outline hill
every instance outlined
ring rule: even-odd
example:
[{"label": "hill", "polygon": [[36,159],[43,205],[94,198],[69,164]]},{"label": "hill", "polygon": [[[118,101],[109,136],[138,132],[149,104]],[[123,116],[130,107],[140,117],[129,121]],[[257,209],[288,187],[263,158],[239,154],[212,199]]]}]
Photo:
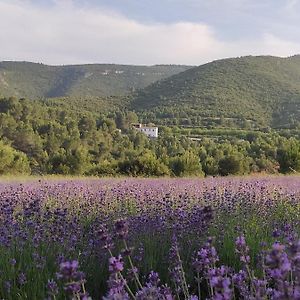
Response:
[{"label": "hill", "polygon": [[135,94],[130,108],[138,112],[143,120],[149,120],[163,124],[180,124],[206,126],[220,126],[259,127],[265,126],[280,127],[298,126],[300,119],[300,56],[296,56],[285,58],[267,56],[251,57],[253,56],[219,60],[193,68],[163,80],[158,81]]},{"label": "hill", "polygon": [[113,112],[119,109],[134,110],[138,115],[141,122],[152,122],[162,125],[182,125],[190,127],[213,127],[254,129],[270,127],[275,128],[300,128],[300,56],[284,58],[265,56],[252,57],[252,56],[219,60],[197,67],[169,65],[139,66],[98,64],[88,65],[54,66],[24,62],[0,62],[0,96],[15,96],[19,98],[39,99],[44,98],[50,99],[55,106],[71,106],[76,110],[86,110],[94,112]]},{"label": "hill", "polygon": [[31,98],[49,98],[70,96],[73,97],[100,97],[124,95],[136,90],[143,88],[156,81],[186,70],[190,68],[189,66],[166,65],[146,66],[117,65],[111,64],[70,65],[66,66],[50,66],[41,64],[26,62],[0,62],[0,96],[4,97],[11,96]]}]

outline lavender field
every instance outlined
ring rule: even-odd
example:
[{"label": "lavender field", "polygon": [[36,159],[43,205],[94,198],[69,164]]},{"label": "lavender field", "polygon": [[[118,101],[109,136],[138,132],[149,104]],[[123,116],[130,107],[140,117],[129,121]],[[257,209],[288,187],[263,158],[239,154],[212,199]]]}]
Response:
[{"label": "lavender field", "polygon": [[299,240],[300,188],[300,177],[286,177],[183,179],[137,179],[33,180],[24,182],[0,183],[0,299],[166,299],[300,299],[300,244]]}]

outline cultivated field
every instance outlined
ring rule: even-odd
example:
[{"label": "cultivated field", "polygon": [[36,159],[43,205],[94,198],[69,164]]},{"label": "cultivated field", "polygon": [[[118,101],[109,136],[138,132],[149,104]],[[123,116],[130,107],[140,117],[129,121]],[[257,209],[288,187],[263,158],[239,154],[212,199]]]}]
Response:
[{"label": "cultivated field", "polygon": [[27,180],[22,183],[4,181],[0,182],[0,298],[7,299],[103,299],[194,299],[300,299],[300,245],[298,241],[300,204],[300,177],[286,177],[183,179],[91,179]]}]

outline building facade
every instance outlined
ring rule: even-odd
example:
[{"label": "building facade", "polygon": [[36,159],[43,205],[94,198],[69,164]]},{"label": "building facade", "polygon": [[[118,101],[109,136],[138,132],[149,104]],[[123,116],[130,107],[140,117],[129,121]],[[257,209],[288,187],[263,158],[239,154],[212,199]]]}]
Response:
[{"label": "building facade", "polygon": [[157,138],[158,136],[158,127],[152,126],[148,126],[141,124],[132,124],[133,128],[134,128],[138,131],[142,132],[143,133],[149,137],[152,138]]}]

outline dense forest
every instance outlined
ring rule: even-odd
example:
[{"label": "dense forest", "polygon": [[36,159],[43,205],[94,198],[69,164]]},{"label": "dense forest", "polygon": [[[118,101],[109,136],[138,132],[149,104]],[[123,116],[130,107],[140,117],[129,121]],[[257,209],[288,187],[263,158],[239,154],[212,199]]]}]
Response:
[{"label": "dense forest", "polygon": [[174,126],[194,126],[204,128],[237,128],[249,130],[254,130],[268,128],[278,129],[287,128],[300,128],[300,56],[295,56],[284,58],[268,56],[250,56],[219,60],[196,67],[171,65],[141,66],[96,64],[88,65],[58,66],[50,66],[25,62],[0,62],[0,97],[8,97],[25,98],[55,103],[58,106],[70,106],[75,110],[84,109],[92,112],[96,111],[101,114],[120,110],[135,111],[140,121],[144,123],[152,122],[159,125]]},{"label": "dense forest", "polygon": [[145,121],[150,120],[157,123],[168,125],[172,124],[206,126],[230,126],[242,128],[259,128],[268,126],[274,128],[287,128],[299,126],[300,114],[300,56],[296,56],[285,58],[267,56],[255,57],[245,57],[220,60],[196,67],[156,82],[134,94],[129,108],[138,112]]},{"label": "dense forest", "polygon": [[186,70],[190,68],[189,66],[167,65],[143,66],[139,66],[108,64],[75,65],[59,66],[50,66],[41,64],[26,62],[0,62],[0,96],[6,96],[26,97],[31,99],[61,97],[67,96],[76,97],[103,97],[115,95],[123,95],[145,87],[154,82]]},{"label": "dense forest", "polygon": [[139,120],[135,112],[118,110],[113,113],[102,114],[83,110],[76,110],[66,106],[61,107],[51,102],[42,102],[10,97],[0,99],[0,133],[1,137],[0,148],[0,174],[62,174],[108,176],[115,175],[146,176],[199,176],[239,174],[248,174],[254,172],[282,173],[300,171],[300,143],[293,132],[289,131],[283,133],[272,131],[268,132],[231,130],[227,136],[221,131],[215,131],[210,137],[207,133],[200,138],[192,140],[189,132],[178,127],[159,127],[159,139],[151,139],[131,128],[130,124]]},{"label": "dense forest", "polygon": [[[110,176],[120,175],[141,176],[209,176],[237,174],[247,174],[259,172],[276,173],[300,172],[300,56],[284,58],[262,56],[258,57],[245,57],[220,60],[197,67],[162,65],[149,67],[141,66],[103,65],[51,66],[22,62],[0,62],[0,174],[60,174]],[[132,128],[131,124],[136,122],[156,124],[159,128],[159,138],[151,139]]]}]

